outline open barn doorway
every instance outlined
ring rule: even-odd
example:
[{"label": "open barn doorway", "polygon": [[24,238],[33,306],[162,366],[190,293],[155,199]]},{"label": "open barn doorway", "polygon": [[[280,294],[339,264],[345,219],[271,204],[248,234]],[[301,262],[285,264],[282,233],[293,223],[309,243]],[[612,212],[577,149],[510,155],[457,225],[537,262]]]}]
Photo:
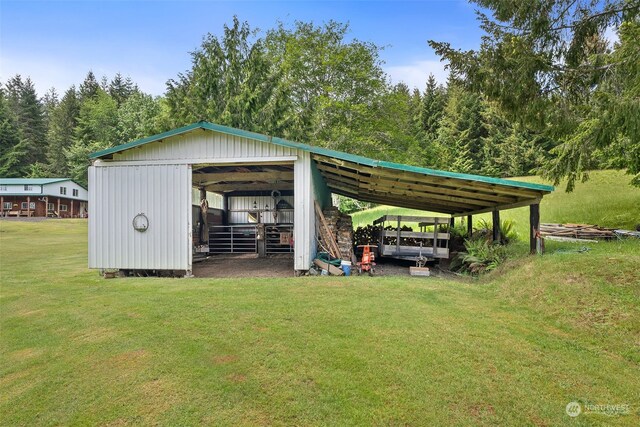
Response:
[{"label": "open barn doorway", "polygon": [[192,165],[192,213],[194,258],[193,263],[193,274],[202,277],[280,276],[293,274],[294,243],[293,238],[294,216],[294,168],[292,163],[241,164],[227,165],[214,164]]}]

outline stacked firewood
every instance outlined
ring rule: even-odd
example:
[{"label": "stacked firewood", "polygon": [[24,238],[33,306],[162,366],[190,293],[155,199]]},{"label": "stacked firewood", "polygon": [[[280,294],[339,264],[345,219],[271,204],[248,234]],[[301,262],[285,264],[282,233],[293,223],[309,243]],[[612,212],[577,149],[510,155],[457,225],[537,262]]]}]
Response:
[{"label": "stacked firewood", "polygon": [[[418,246],[420,241],[418,239],[409,237],[400,237],[400,246]],[[384,244],[387,245],[396,245],[397,237],[395,236],[389,236],[385,237]],[[402,231],[409,231],[410,233],[414,228],[404,225],[399,229]],[[396,232],[398,227],[388,226],[384,228],[386,230]]]},{"label": "stacked firewood", "polygon": [[356,246],[361,245],[374,245],[378,244],[379,232],[379,226],[375,226],[370,224],[364,227],[360,226],[354,232],[354,242]]},{"label": "stacked firewood", "polygon": [[340,250],[342,255],[342,259],[351,260],[351,257],[353,249],[353,228],[352,219],[350,215],[345,214],[341,214],[338,220],[336,234],[336,239]]},{"label": "stacked firewood", "polygon": [[611,239],[615,237],[613,229],[598,227],[597,225],[581,224],[540,224],[540,232],[541,236],[545,237],[549,236],[582,239]]},{"label": "stacked firewood", "polygon": [[[379,226],[368,225],[364,227],[359,227],[355,230],[354,235],[355,245],[378,244],[380,231],[379,230]],[[419,239],[408,237],[401,237],[400,244],[404,246],[418,246],[421,240]],[[395,245],[397,240],[396,235],[384,237],[384,245]],[[401,231],[413,231],[413,228],[405,225],[401,226]],[[384,230],[395,232],[398,228],[388,225]]]},{"label": "stacked firewood", "polygon": [[335,239],[341,254],[341,258],[345,260],[350,260],[352,255],[353,243],[353,228],[351,216],[343,213],[336,207],[331,207],[323,211],[328,228],[333,235]]}]

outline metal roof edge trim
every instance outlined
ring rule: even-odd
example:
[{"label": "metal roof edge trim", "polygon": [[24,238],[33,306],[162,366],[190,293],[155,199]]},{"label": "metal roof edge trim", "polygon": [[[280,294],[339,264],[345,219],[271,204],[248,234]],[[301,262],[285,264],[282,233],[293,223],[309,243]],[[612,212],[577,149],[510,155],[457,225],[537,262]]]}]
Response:
[{"label": "metal roof edge trim", "polygon": [[162,133],[116,146],[111,148],[90,154],[89,158],[93,159],[140,146],[152,142],[186,133],[199,128],[274,144],[290,148],[298,149],[316,154],[373,167],[377,167],[442,177],[481,182],[491,184],[525,188],[539,191],[552,192],[556,188],[552,186],[478,175],[451,172],[371,159],[363,156],[351,154],[321,147],[300,143],[279,138],[204,121],[201,121]]}]

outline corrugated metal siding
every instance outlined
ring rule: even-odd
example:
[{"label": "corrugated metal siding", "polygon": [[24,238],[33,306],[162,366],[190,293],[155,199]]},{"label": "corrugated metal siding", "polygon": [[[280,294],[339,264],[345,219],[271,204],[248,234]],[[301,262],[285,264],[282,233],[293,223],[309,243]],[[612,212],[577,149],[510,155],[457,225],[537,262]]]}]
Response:
[{"label": "corrugated metal siding", "polygon": [[[248,220],[246,211],[253,210],[254,202],[255,201],[258,209],[264,209],[267,204],[271,210],[274,206],[274,199],[270,196],[232,196],[228,198],[229,208],[229,224],[245,224]],[[294,223],[294,211],[280,211],[278,214],[277,223]],[[271,212],[263,213],[263,223],[270,224],[276,223]],[[294,204],[294,196],[282,196],[280,199],[287,201],[293,208]]]},{"label": "corrugated metal siding", "polygon": [[313,189],[313,180],[311,168],[311,157],[309,152],[300,152],[298,159],[294,164],[294,186],[295,202],[294,206],[295,210],[294,215],[295,219],[294,224],[294,246],[295,250],[294,259],[294,268],[297,270],[308,270],[315,255],[316,251],[316,241],[315,216],[314,203],[315,197]]},{"label": "corrugated metal siding", "polygon": [[[187,165],[146,165],[142,166],[123,166],[89,167],[89,268],[147,269],[191,270],[191,167]],[[134,231],[132,223],[134,216],[143,212],[149,219],[149,228],[144,232]]]},{"label": "corrugated metal siding", "polygon": [[141,160],[178,160],[201,159],[232,158],[251,158],[289,156],[294,156],[298,153],[296,149],[222,133],[205,130],[196,130],[187,134],[172,137],[135,148],[114,155],[114,160],[124,161]]},{"label": "corrugated metal siding", "polygon": [[[262,223],[269,224],[293,224],[295,220],[294,211],[279,211],[278,213],[277,222],[273,217],[272,212],[262,213]],[[248,224],[248,213],[243,211],[244,212],[229,212],[229,224]]]}]

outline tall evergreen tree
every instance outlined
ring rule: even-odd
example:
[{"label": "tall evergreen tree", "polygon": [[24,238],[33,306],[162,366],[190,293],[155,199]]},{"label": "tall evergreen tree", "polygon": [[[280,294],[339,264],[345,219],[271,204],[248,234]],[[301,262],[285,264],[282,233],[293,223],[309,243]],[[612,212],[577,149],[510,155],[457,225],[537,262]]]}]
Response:
[{"label": "tall evergreen tree", "polygon": [[67,176],[69,172],[68,160],[66,154],[73,141],[74,133],[80,110],[80,104],[75,86],[71,86],[65,93],[61,101],[51,114],[49,122],[47,160],[52,175],[61,176]]},{"label": "tall evergreen tree", "polygon": [[50,126],[49,125],[49,121],[53,111],[59,103],[58,93],[54,87],[51,87],[45,94],[42,98],[43,112],[44,112],[45,122],[46,127]]},{"label": "tall evergreen tree", "polygon": [[445,92],[442,86],[438,85],[434,75],[430,74],[428,78],[426,87],[422,99],[422,108],[420,116],[422,127],[428,140],[432,140],[436,137],[445,106]]},{"label": "tall evergreen tree", "polygon": [[449,169],[459,172],[470,173],[480,173],[485,162],[484,156],[485,152],[484,145],[484,140],[488,136],[488,132],[483,115],[485,107],[479,95],[466,91],[461,87],[453,85],[449,90],[447,103],[444,116],[438,132],[438,140],[439,150],[444,154],[441,159],[440,168]]},{"label": "tall evergreen tree", "polygon": [[84,80],[81,84],[79,88],[79,96],[81,103],[88,99],[92,99],[96,97],[100,88],[100,86],[92,70],[90,70],[87,74]]},{"label": "tall evergreen tree", "polygon": [[0,176],[5,177],[20,177],[19,165],[21,160],[22,148],[18,146],[20,142],[19,133],[16,124],[16,119],[10,107],[8,98],[5,94],[6,90],[0,86]]},{"label": "tall evergreen tree", "polygon": [[117,140],[116,132],[117,126],[117,104],[103,89],[98,88],[96,94],[93,98],[82,100],[76,126],[74,132],[73,144],[69,148],[66,153],[68,159],[71,177],[81,184],[87,184],[87,168],[89,164],[88,157],[90,153],[108,148],[116,144]]},{"label": "tall evergreen tree", "polygon": [[246,22],[242,23],[234,16],[232,27],[224,25],[224,32],[221,38],[208,34],[199,49],[192,54],[192,68],[185,74],[180,74],[177,80],[170,80],[167,84],[167,102],[176,120],[175,125],[181,125],[200,120],[207,120],[244,129],[269,133],[273,124],[279,121],[277,113],[270,104],[278,85],[278,76],[265,52],[263,39],[252,40],[253,31]]},{"label": "tall evergreen tree", "polygon": [[6,96],[7,105],[11,111],[10,117],[14,120],[14,125],[18,132],[18,143],[6,150],[4,169],[8,169],[11,164],[10,176],[26,176],[29,172],[31,165],[44,162],[45,158],[46,138],[45,139],[46,127],[43,106],[37,95],[35,88],[30,78],[22,80],[21,76],[17,75],[9,79],[6,86]]},{"label": "tall evergreen tree", "polygon": [[109,84],[108,91],[109,95],[114,99],[119,107],[132,95],[138,90],[129,77],[123,78],[121,74],[117,73],[114,77]]},{"label": "tall evergreen tree", "polygon": [[[640,0],[547,0],[531,2],[518,2],[499,0],[474,0],[483,10],[478,16],[485,34],[479,50],[463,51],[452,48],[448,43],[429,41],[436,52],[449,62],[453,74],[464,77],[468,86],[496,101],[510,120],[517,121],[559,143],[545,169],[545,175],[558,182],[567,177],[567,191],[571,190],[577,180],[588,178],[588,171],[601,165],[597,155],[604,150],[617,151],[619,142],[626,147],[615,155],[628,171],[637,177],[632,181],[640,186],[640,162],[625,154],[640,151],[640,138],[638,88],[638,66],[640,55]],[[603,34],[612,29],[619,30],[621,42],[610,52]]]}]

